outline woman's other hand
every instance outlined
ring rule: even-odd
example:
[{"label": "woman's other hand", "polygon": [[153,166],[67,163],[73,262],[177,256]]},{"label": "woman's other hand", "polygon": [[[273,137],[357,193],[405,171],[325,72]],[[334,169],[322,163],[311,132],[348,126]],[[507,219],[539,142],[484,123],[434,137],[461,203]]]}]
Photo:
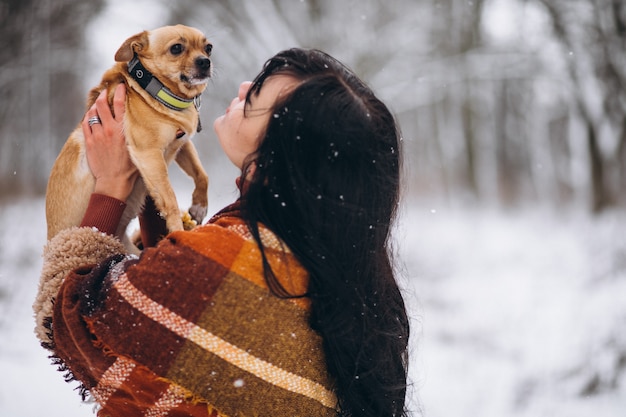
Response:
[{"label": "woman's other hand", "polygon": [[123,132],[123,121],[125,110],[126,89],[124,84],[120,84],[116,88],[113,101],[114,116],[108,104],[106,91],[101,92],[94,104],[87,112],[82,122],[82,128],[85,140],[86,155],[89,167],[96,180],[94,193],[106,195],[120,200],[125,201],[132,191],[138,172],[130,157]]}]

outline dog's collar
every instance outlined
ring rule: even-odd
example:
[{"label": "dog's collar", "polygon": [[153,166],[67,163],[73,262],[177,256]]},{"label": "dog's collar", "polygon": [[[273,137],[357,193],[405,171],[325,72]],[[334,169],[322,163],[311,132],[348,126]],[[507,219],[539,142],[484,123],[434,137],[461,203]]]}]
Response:
[{"label": "dog's collar", "polygon": [[146,69],[135,54],[132,60],[128,63],[128,71],[132,78],[154,98],[169,108],[180,111],[186,109],[194,103],[199,110],[199,104],[200,96],[190,99],[183,98],[176,95],[168,89],[151,73]]}]

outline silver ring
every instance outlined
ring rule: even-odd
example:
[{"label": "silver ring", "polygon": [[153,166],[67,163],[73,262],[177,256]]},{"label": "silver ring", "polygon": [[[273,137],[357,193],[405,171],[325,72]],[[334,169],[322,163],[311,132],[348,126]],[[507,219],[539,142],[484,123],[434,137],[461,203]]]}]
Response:
[{"label": "silver ring", "polygon": [[91,126],[95,124],[101,124],[101,121],[99,117],[97,116],[93,116],[88,119],[88,125]]}]

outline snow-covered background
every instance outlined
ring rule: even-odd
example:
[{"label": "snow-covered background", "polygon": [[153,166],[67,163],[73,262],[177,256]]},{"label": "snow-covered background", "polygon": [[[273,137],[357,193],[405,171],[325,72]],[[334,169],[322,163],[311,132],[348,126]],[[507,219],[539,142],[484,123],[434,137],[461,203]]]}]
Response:
[{"label": "snow-covered background", "polygon": [[[617,417],[626,416],[626,213],[615,208],[593,217],[582,205],[556,209],[551,205],[536,205],[504,210],[486,203],[465,205],[453,200],[428,200],[415,195],[405,200],[396,232],[400,277],[412,318],[410,402],[416,416],[435,417]],[[74,384],[66,384],[34,337],[31,305],[35,297],[45,236],[44,201],[40,196],[0,201],[0,368],[5,372],[0,381],[0,417],[75,417],[92,415],[92,405],[81,404]],[[143,7],[151,1],[134,2],[129,13],[116,12],[113,8],[93,22],[89,30],[108,36],[93,37],[94,67],[105,68],[115,48],[128,34],[137,32],[162,19],[158,8]],[[235,199],[234,172],[222,163],[206,166],[211,179],[210,214]],[[515,33],[505,15],[512,10],[506,7],[492,11],[491,26],[493,34],[505,40]],[[172,168],[182,207],[189,203],[190,183]],[[216,88],[231,76],[224,68]],[[86,80],[85,90],[96,82],[97,76]],[[112,30],[111,21],[124,30]]]},{"label": "snow-covered background", "polygon": [[422,401],[424,417],[484,416],[571,417],[626,416],[626,215],[614,212],[595,219],[582,212],[532,208],[509,212],[486,208],[446,207],[416,203],[408,208],[402,221],[402,253],[407,266],[408,299],[415,318],[412,369],[417,398]]},{"label": "snow-covered background", "polygon": [[[468,208],[440,202],[413,201],[405,204],[396,233],[402,270],[401,279],[413,321],[411,348],[411,404],[426,417],[459,417],[469,415],[484,417],[616,417],[626,415],[626,213],[609,212],[595,219],[578,210],[556,210],[536,207],[507,212],[491,208]],[[34,337],[31,305],[35,295],[45,235],[44,204],[42,198],[25,198],[0,206],[0,368],[5,372],[0,381],[0,417],[74,416],[91,416],[93,406],[81,404],[77,393],[55,370]],[[236,195],[231,181],[218,180],[211,192],[212,213]],[[186,204],[188,182],[180,181],[181,203]]]}]

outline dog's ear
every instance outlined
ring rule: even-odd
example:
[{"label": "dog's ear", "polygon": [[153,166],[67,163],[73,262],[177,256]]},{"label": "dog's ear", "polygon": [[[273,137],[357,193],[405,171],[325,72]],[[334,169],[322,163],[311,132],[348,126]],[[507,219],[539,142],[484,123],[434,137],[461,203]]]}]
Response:
[{"label": "dog's ear", "polygon": [[127,62],[131,60],[136,52],[138,52],[148,45],[149,40],[148,37],[148,31],[144,31],[127,39],[121,46],[118,50],[115,55],[115,60],[118,62]]}]

